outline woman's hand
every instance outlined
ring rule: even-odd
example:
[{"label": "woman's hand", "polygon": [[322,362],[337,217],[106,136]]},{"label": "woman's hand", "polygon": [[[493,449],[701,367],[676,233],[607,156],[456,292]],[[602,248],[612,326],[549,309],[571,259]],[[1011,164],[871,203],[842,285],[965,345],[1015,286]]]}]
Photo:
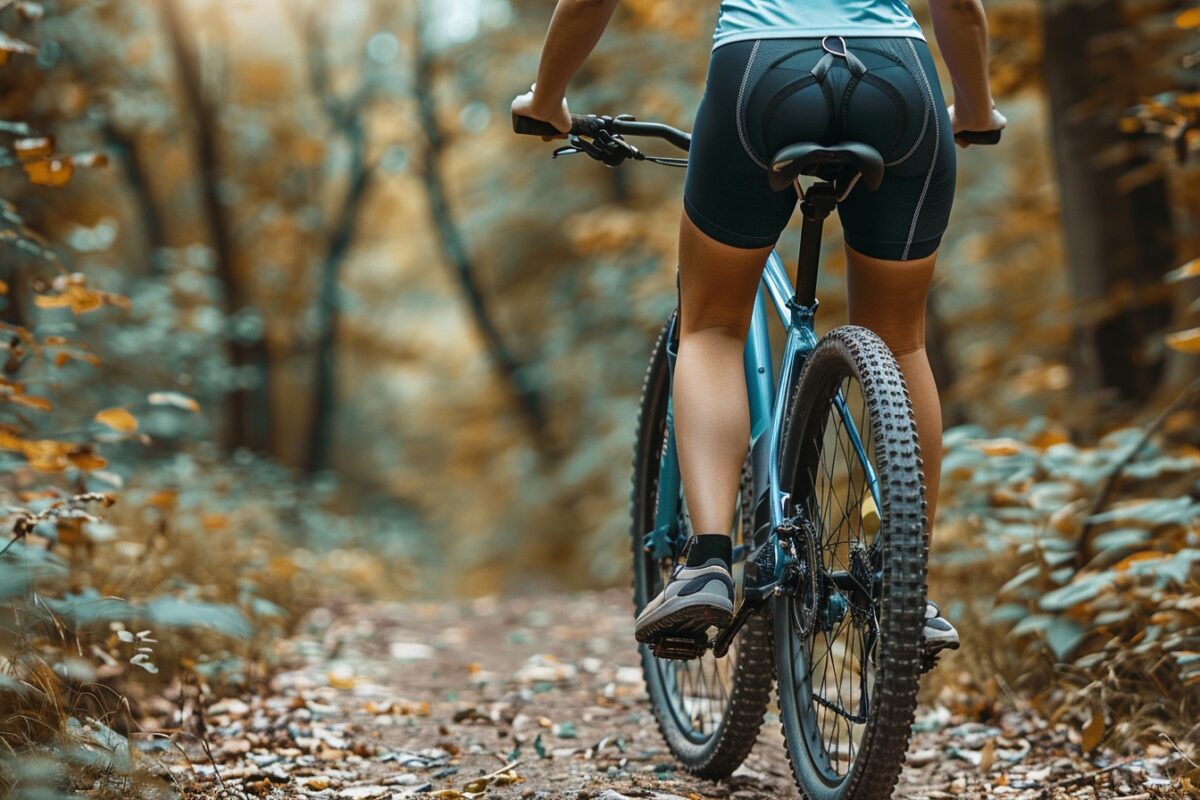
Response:
[{"label": "woman's hand", "polygon": [[[959,113],[955,105],[950,105],[948,109],[952,130],[954,134],[964,131],[980,132],[1005,129],[1007,122],[1006,118],[993,106],[986,115]],[[967,148],[969,144],[956,140],[960,147]]]},{"label": "woman's hand", "polygon": [[552,104],[548,111],[544,106],[544,101],[535,97],[536,89],[536,83],[529,92],[520,95],[513,100],[511,108],[513,116],[523,116],[549,123],[562,132],[560,136],[551,137],[543,136],[544,141],[565,138],[571,127],[571,119],[566,98],[562,99],[556,109]]}]

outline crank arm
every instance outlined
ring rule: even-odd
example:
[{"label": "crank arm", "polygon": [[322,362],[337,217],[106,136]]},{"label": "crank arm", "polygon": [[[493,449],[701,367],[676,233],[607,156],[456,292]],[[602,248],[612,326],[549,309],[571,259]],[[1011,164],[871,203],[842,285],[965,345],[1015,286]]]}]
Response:
[{"label": "crank arm", "polygon": [[712,642],[714,656],[718,658],[724,657],[728,651],[734,639],[751,616],[759,611],[763,605],[763,601],[745,598],[737,610],[730,625],[719,633]]}]

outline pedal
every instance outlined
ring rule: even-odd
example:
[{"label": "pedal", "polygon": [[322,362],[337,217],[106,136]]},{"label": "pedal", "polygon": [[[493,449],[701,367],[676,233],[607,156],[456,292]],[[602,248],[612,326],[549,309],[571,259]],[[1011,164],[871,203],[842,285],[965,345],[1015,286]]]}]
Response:
[{"label": "pedal", "polygon": [[940,647],[935,650],[928,648],[923,648],[922,659],[922,674],[927,673],[933,670],[937,666],[939,657],[944,651],[960,649],[957,643],[951,646]]},{"label": "pedal", "polygon": [[690,660],[700,658],[708,648],[708,640],[706,635],[701,634],[694,636],[665,636],[650,645],[651,652],[656,658],[674,660]]}]

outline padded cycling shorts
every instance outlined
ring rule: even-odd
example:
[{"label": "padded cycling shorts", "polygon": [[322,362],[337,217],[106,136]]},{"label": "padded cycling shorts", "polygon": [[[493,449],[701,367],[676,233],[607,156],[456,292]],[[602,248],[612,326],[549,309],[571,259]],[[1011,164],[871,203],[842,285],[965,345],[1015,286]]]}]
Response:
[{"label": "padded cycling shorts", "polygon": [[705,93],[695,121],[684,194],[685,210],[691,220],[710,237],[734,247],[755,248],[774,245],[790,218],[798,199],[794,190],[775,192],[768,186],[767,171],[772,156],[787,145],[808,141],[829,145],[848,140],[870,144],[882,154],[886,165],[885,177],[876,192],[859,183],[838,207],[846,244],[865,255],[888,260],[920,259],[936,251],[947,225],[955,187],[955,156],[952,130],[930,51],[924,41],[908,37],[771,39],[735,42],[718,47],[712,54]]}]

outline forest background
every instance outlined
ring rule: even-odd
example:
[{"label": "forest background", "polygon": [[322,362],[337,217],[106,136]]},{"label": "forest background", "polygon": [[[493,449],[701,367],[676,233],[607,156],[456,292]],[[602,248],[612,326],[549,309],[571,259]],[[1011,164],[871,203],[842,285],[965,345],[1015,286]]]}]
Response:
[{"label": "forest background", "polygon": [[[674,304],[674,248],[682,173],[650,168],[606,170],[583,158],[551,162],[547,145],[510,135],[507,103],[532,80],[550,4],[531,0],[300,2],[296,0],[0,1],[0,224],[5,362],[0,384],[0,486],[11,540],[0,557],[0,776],[8,787],[25,751],[56,753],[46,770],[98,771],[86,742],[134,735],[142,721],[194,691],[209,699],[260,682],[273,666],[272,644],[314,607],[350,597],[470,596],[622,585],[628,580],[628,479],[636,404],[650,344]],[[944,514],[935,537],[933,587],[978,646],[951,662],[983,702],[999,702],[1010,684],[1083,729],[1088,744],[1135,747],[1165,732],[1194,756],[1200,743],[1200,415],[1196,382],[1200,327],[1200,143],[1200,7],[1162,0],[992,1],[992,84],[1010,124],[1000,147],[959,151],[959,191],[929,307],[929,345],[947,417]],[[637,115],[687,128],[701,92],[716,2],[624,0],[608,35],[571,90],[573,110]],[[821,331],[845,320],[844,264],[832,234],[819,287]]]}]

